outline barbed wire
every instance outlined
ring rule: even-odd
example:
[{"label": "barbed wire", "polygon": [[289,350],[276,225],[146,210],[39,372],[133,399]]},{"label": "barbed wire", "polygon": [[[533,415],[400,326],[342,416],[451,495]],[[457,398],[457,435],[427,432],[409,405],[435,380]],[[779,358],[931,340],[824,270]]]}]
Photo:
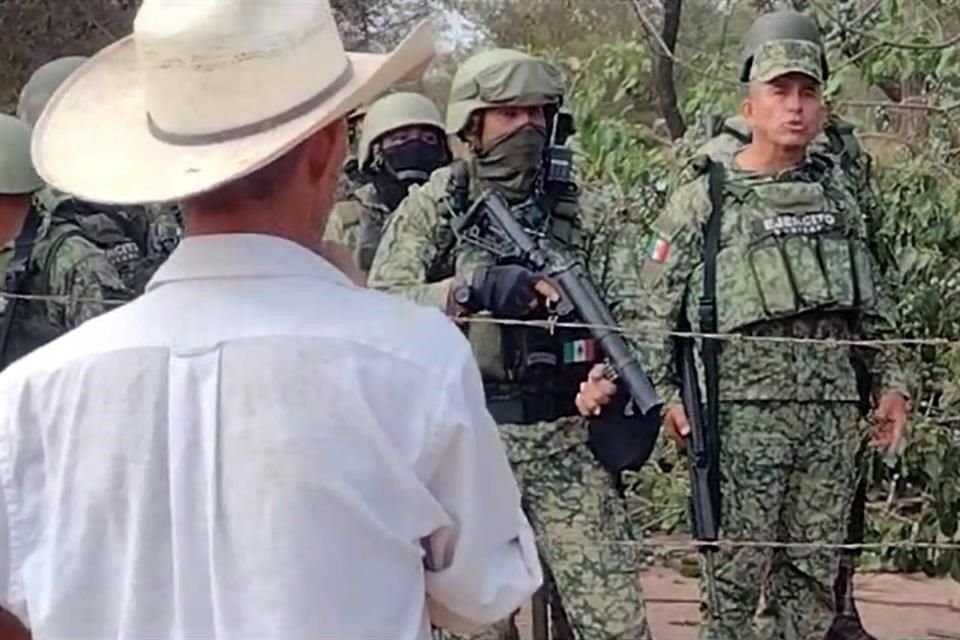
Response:
[{"label": "barbed wire", "polygon": [[574,546],[582,548],[640,547],[665,551],[695,551],[710,547],[730,549],[748,548],[759,549],[782,549],[844,551],[880,551],[892,549],[913,549],[947,551],[960,551],[960,542],[944,541],[919,541],[903,540],[879,542],[847,543],[834,543],[814,541],[801,542],[793,541],[719,539],[715,541],[687,540],[657,540],[657,539],[593,541],[585,540],[561,540],[552,538],[547,534],[538,537],[546,544],[562,548]]},{"label": "barbed wire", "polygon": [[[736,332],[707,333],[696,331],[680,331],[645,325],[645,321],[626,323],[633,326],[629,328],[617,325],[594,324],[553,319],[510,319],[476,315],[451,318],[457,324],[491,324],[505,326],[522,326],[549,330],[570,329],[592,331],[608,331],[632,338],[647,338],[654,336],[662,339],[675,338],[710,339],[723,342],[744,343],[748,342],[799,345],[820,345],[838,347],[921,347],[960,347],[960,338],[938,337],[913,338],[901,337],[871,339],[769,335],[758,335]],[[119,307],[132,301],[128,299],[93,298],[68,294],[26,294],[0,291],[0,299],[17,299],[36,302],[53,302],[61,304],[94,304]],[[660,342],[633,341],[637,344],[654,347],[663,346]]]}]

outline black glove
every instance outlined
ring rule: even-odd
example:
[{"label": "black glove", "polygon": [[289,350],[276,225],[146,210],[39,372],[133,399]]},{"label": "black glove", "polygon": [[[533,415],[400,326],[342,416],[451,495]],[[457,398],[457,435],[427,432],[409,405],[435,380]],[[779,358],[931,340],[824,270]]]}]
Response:
[{"label": "black glove", "polygon": [[517,318],[527,315],[532,311],[531,305],[539,297],[534,287],[541,278],[531,271],[519,265],[504,265],[500,266],[481,267],[475,272],[469,288],[469,298],[463,306],[470,312],[485,310],[490,311],[494,316],[504,318]]}]

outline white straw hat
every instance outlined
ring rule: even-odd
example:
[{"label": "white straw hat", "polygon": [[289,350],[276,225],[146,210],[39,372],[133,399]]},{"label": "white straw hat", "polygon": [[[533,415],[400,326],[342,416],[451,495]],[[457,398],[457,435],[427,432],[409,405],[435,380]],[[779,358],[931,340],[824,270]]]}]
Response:
[{"label": "white straw hat", "polygon": [[73,73],[54,94],[36,125],[31,146],[38,172],[51,186],[89,201],[124,204],[177,200],[213,189],[266,165],[319,130],[381,94],[393,84],[424,71],[434,54],[432,29],[423,21],[389,54],[346,53],[328,0],[144,0],[135,21],[133,34],[104,49]]}]

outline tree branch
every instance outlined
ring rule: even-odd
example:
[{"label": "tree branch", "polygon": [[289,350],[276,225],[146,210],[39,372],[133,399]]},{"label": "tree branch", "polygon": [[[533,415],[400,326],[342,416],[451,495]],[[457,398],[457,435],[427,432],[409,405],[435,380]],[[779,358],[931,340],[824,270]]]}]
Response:
[{"label": "tree branch", "polygon": [[673,139],[682,137],[686,129],[678,104],[674,75],[675,52],[682,9],[682,0],[663,0],[664,15],[662,33],[657,31],[647,17],[637,0],[633,0],[633,5],[637,15],[649,37],[657,42],[659,49],[654,67],[654,76],[659,110]]}]

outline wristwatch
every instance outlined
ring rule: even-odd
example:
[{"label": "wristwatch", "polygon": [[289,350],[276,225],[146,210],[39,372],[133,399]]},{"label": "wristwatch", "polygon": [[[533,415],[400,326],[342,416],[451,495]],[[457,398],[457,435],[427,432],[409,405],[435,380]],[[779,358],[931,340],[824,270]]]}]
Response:
[{"label": "wristwatch", "polygon": [[470,302],[472,295],[472,289],[470,285],[461,283],[455,286],[453,290],[453,300],[460,306],[466,308],[470,307]]}]

